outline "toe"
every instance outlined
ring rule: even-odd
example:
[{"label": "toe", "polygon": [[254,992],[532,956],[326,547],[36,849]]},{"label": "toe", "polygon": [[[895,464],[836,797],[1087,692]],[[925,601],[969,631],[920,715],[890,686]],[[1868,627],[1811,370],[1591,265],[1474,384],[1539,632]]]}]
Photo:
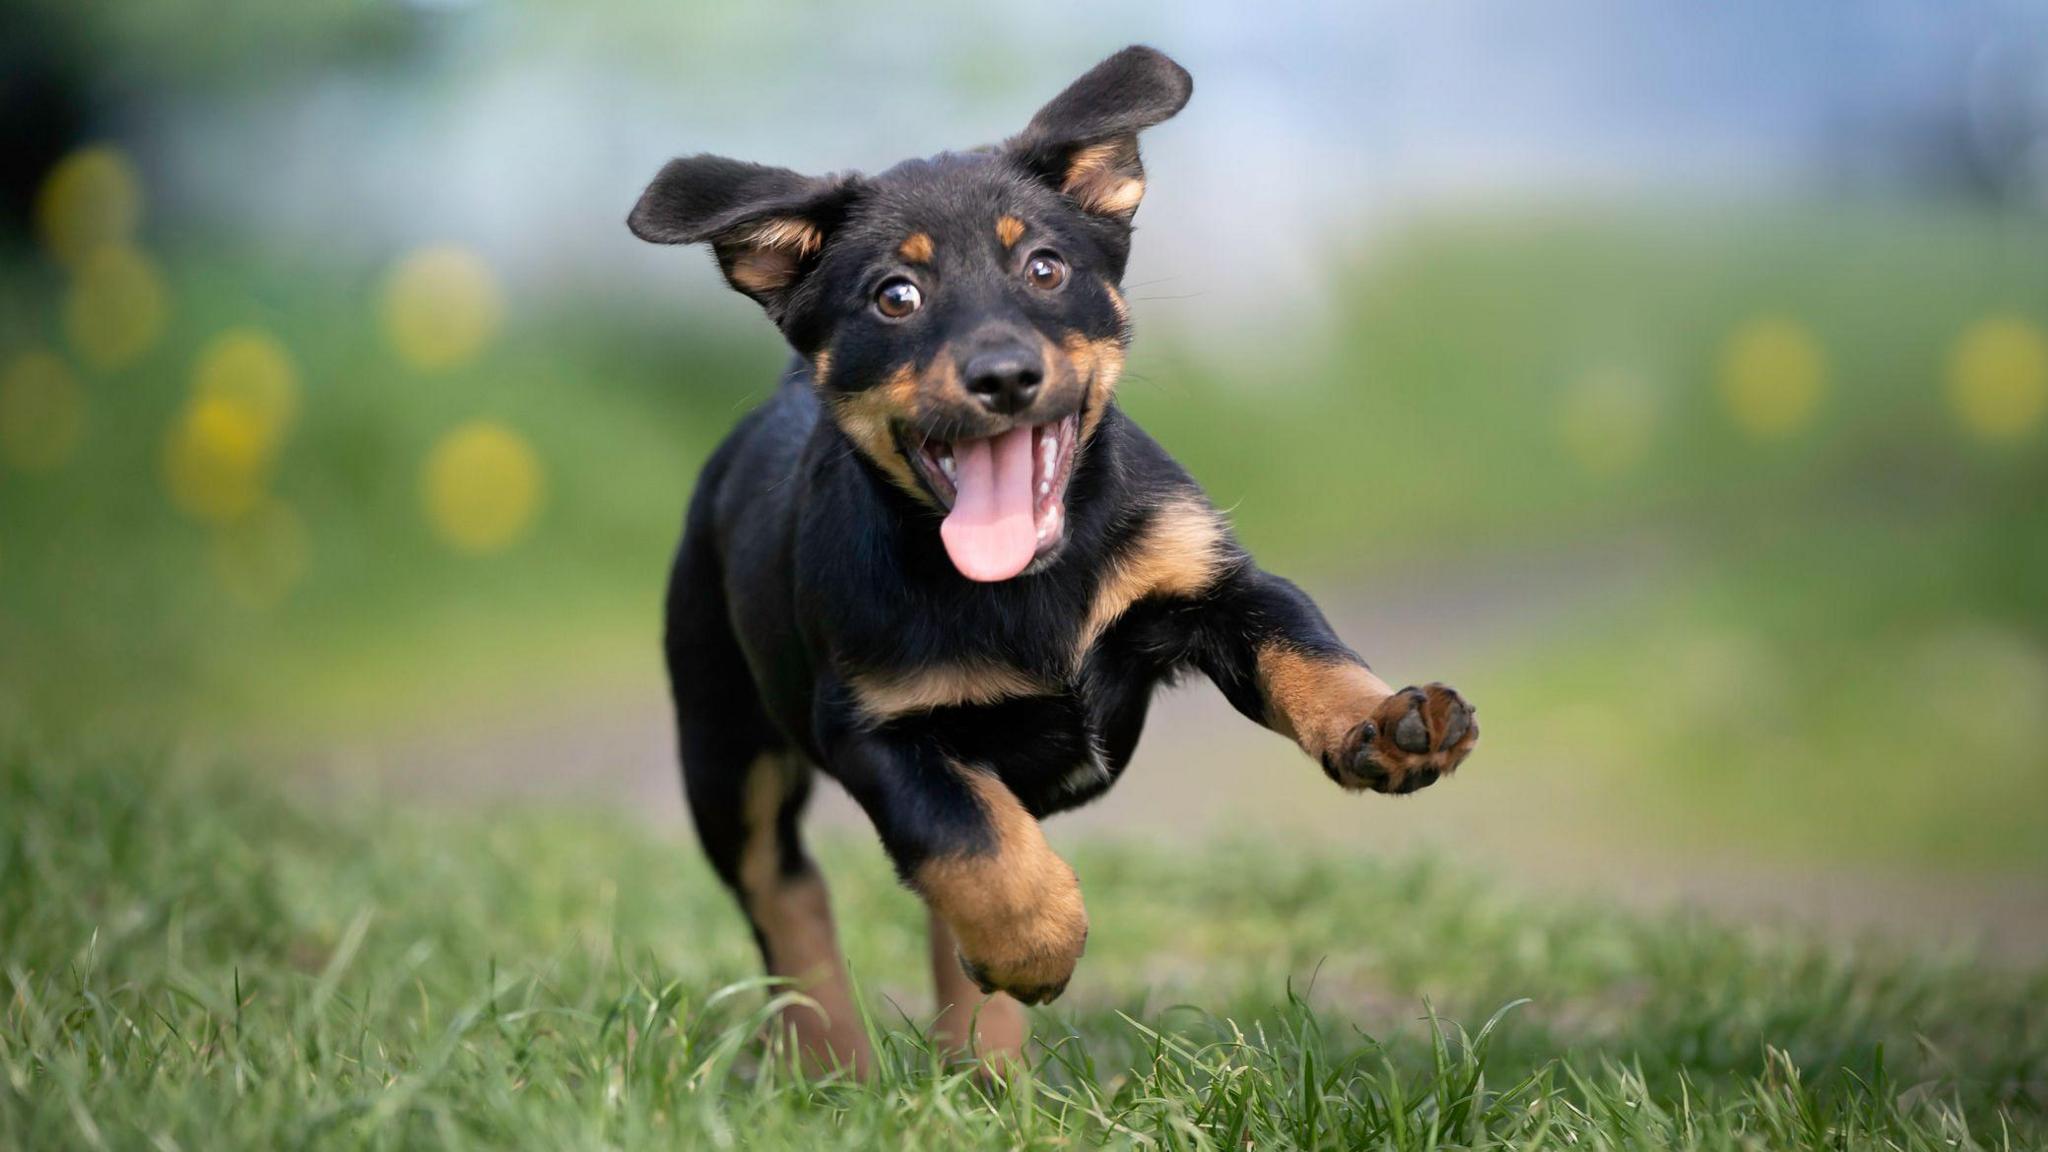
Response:
[{"label": "toe", "polygon": [[1445,750],[1456,746],[1469,733],[1472,723],[1470,710],[1460,701],[1451,711],[1442,736],[1437,746],[1439,750]]},{"label": "toe", "polygon": [[1412,754],[1426,753],[1429,749],[1429,736],[1428,725],[1422,716],[1421,709],[1410,709],[1395,724],[1392,731],[1392,737],[1396,746],[1403,751]]},{"label": "toe", "polygon": [[1439,778],[1440,773],[1434,768],[1421,767],[1411,770],[1393,791],[1397,794],[1407,794],[1428,786]]}]

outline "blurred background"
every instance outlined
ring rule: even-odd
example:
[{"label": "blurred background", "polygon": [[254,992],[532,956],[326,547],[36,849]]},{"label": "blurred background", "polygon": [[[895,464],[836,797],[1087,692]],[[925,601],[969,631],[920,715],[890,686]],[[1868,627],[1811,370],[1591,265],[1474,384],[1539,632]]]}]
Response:
[{"label": "blurred background", "polygon": [[[697,466],[738,415],[768,391],[785,353],[752,304],[723,288],[706,253],[639,245],[623,216],[668,156],[708,150],[820,172],[999,140],[1087,65],[1132,40],[1163,47],[1196,75],[1193,103],[1144,141],[1151,181],[1128,283],[1139,332],[1123,403],[1191,467],[1268,566],[1299,578],[1390,681],[1451,680],[1483,708],[1487,741],[1455,781],[1408,800],[1342,797],[1283,741],[1246,725],[1204,684],[1184,686],[1159,709],[1125,783],[1054,835],[1329,843],[1375,853],[1439,852],[1518,882],[2048,951],[2048,9],[2015,0],[1679,3],[1043,4],[962,8],[656,2],[0,0],[0,727],[112,742],[142,734],[231,750],[280,774],[342,779],[436,803],[609,805],[685,835],[657,644],[664,569]],[[859,823],[835,791],[819,818]]]}]

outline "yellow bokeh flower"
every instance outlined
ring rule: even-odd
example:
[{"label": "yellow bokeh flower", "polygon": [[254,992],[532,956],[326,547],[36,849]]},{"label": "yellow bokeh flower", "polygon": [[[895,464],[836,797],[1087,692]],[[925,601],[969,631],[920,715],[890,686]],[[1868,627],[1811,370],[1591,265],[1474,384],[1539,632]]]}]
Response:
[{"label": "yellow bokeh flower", "polygon": [[1561,397],[1556,426],[1557,435],[1568,456],[1590,475],[1611,476],[1631,471],[1647,460],[1655,435],[1657,418],[1656,399],[1648,381],[1639,373],[1617,368],[1598,369],[1573,382]]},{"label": "yellow bokeh flower", "polygon": [[109,146],[93,146],[74,151],[54,165],[40,186],[34,208],[38,238],[56,260],[67,267],[77,267],[90,253],[102,247],[127,245],[133,239],[143,211],[141,188],[134,167],[124,154]]},{"label": "yellow bokeh flower", "polygon": [[264,496],[268,473],[278,445],[265,418],[250,408],[221,397],[194,397],[173,427],[167,442],[164,461],[166,483],[174,506],[196,519],[217,524],[231,523],[249,513]]},{"label": "yellow bokeh flower", "polygon": [[193,366],[192,395],[199,400],[230,403],[259,425],[272,451],[281,442],[297,411],[299,387],[297,371],[289,351],[274,336],[257,329],[239,328],[220,333],[201,350]]},{"label": "yellow bokeh flower", "polygon": [[1816,414],[1827,383],[1827,362],[1824,349],[1806,327],[1787,317],[1766,316],[1753,319],[1734,331],[1723,344],[1718,382],[1721,399],[1738,428],[1755,439],[1782,439],[1805,428]]},{"label": "yellow bokeh flower", "polygon": [[262,609],[278,605],[303,579],[310,567],[309,535],[303,521],[290,506],[272,497],[261,497],[245,513],[215,533],[212,554],[214,572],[230,595],[247,606]]},{"label": "yellow bokeh flower", "polygon": [[489,421],[474,421],[449,432],[434,447],[426,460],[422,480],[423,509],[429,524],[438,537],[457,550],[475,553],[498,552],[518,542],[532,525],[543,498],[545,482],[539,458],[524,438],[505,426]]},{"label": "yellow bokeh flower", "polygon": [[2040,328],[2021,317],[2007,316],[1984,319],[1964,332],[1952,351],[1948,367],[1947,396],[1951,409],[1964,428],[1979,439],[1996,443],[2010,443],[2024,438],[2038,428],[2048,407],[2048,340]]},{"label": "yellow bokeh flower", "polygon": [[95,368],[112,371],[132,364],[156,345],[164,329],[168,305],[164,281],[153,261],[136,249],[116,245],[99,247],[84,256],[78,264],[62,309],[66,337],[82,359]]},{"label": "yellow bokeh flower", "polygon": [[85,423],[85,394],[69,366],[59,357],[47,351],[31,351],[15,357],[0,376],[0,459],[22,472],[48,472],[61,467],[71,458]]},{"label": "yellow bokeh flower", "polygon": [[416,250],[394,266],[384,285],[381,303],[383,330],[395,353],[410,367],[429,371],[459,366],[474,359],[497,332],[503,314],[499,284],[487,263],[475,252],[457,246],[438,246]]}]

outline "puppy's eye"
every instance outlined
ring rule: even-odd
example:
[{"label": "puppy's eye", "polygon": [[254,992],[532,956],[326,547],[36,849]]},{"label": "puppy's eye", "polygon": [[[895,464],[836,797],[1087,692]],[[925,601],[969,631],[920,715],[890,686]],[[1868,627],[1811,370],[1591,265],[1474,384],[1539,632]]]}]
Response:
[{"label": "puppy's eye", "polygon": [[1025,277],[1032,287],[1049,292],[1063,284],[1067,274],[1067,267],[1057,254],[1042,250],[1032,255],[1025,266]]},{"label": "puppy's eye", "polygon": [[878,312],[888,319],[904,319],[921,308],[922,296],[917,286],[907,279],[898,277],[885,281],[877,290],[874,303]]}]

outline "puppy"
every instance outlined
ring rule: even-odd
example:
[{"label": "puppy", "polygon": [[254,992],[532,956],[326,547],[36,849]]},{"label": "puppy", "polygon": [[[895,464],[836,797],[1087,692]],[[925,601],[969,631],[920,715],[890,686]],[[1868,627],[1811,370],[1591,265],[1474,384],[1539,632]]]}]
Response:
[{"label": "puppy", "polygon": [[687,798],[706,853],[745,911],[770,972],[799,981],[823,1011],[795,1010],[788,1021],[810,1065],[865,1071],[871,1057],[852,1002],[823,883],[801,844],[798,821],[817,769],[839,781],[870,817],[902,880],[928,904],[941,1039],[996,1064],[1015,1058],[1026,1037],[1021,1008],[1058,997],[1082,953],[1089,926],[1075,872],[1047,846],[1038,821],[1103,795],[1131,760],[1154,688],[1191,669],[1208,676],[1240,713],[1290,738],[1344,789],[1412,793],[1456,769],[1480,734],[1470,706],[1441,683],[1393,690],[1344,644],[1298,587],[1257,567],[1193,479],[1113,401],[1130,332],[1120,284],[1145,183],[1137,135],[1177,114],[1192,93],[1190,75],[1159,51],[1131,46],[1089,70],[1000,146],[907,161],[876,175],[813,176],[704,154],[669,162],[629,215],[633,233],[656,244],[709,243],[728,282],[760,304],[796,352],[775,394],[740,422],[701,472],[671,575],[665,637]]}]

